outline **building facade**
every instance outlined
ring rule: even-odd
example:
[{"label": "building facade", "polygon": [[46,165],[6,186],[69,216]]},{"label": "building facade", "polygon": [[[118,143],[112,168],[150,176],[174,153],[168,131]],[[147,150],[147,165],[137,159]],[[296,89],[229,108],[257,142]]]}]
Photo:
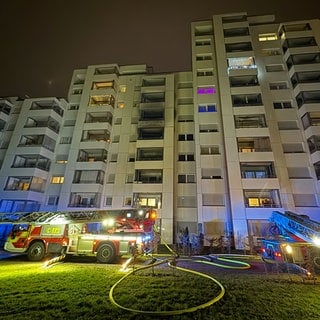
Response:
[{"label": "building facade", "polygon": [[320,221],[319,179],[320,175],[320,22],[316,20],[276,23],[273,16],[249,16],[245,13],[212,16],[211,20],[195,22],[191,24],[192,71],[156,74],[146,65],[121,66],[114,64],[98,65],[74,71],[67,99],[49,98],[26,99],[4,98],[0,100],[1,159],[0,182],[0,212],[111,209],[153,207],[158,209],[161,234],[166,243],[175,243],[186,229],[193,234],[203,234],[206,240],[226,235],[234,239],[236,248],[243,248],[246,243],[269,233],[269,218],[273,210],[288,210],[309,215],[312,219]]}]

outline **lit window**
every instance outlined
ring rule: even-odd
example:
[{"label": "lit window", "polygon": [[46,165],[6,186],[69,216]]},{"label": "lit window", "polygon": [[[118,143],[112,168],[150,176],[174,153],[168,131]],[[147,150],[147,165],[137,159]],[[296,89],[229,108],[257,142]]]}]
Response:
[{"label": "lit window", "polygon": [[126,91],[126,86],[125,85],[121,85],[119,89],[119,90],[121,93],[125,93]]},{"label": "lit window", "polygon": [[259,198],[248,198],[248,206],[251,207],[256,207],[260,206]]},{"label": "lit window", "polygon": [[114,106],[115,98],[111,95],[97,95],[93,96],[90,96],[89,106],[102,106],[109,105]]},{"label": "lit window", "polygon": [[64,177],[62,176],[53,176],[51,179],[51,183],[54,184],[62,184],[64,181]]},{"label": "lit window", "polygon": [[259,34],[259,41],[270,41],[277,40],[277,36],[276,33],[268,33],[266,34]]},{"label": "lit window", "polygon": [[56,163],[59,164],[65,164],[69,162],[66,160],[56,160]]},{"label": "lit window", "polygon": [[255,63],[254,57],[250,56],[251,57],[242,57],[232,58],[228,58],[228,70],[233,69],[244,69],[257,68],[257,67]]},{"label": "lit window", "polygon": [[117,106],[119,109],[123,109],[125,107],[125,103],[123,102],[119,102],[117,105]]},{"label": "lit window", "polygon": [[115,82],[113,81],[107,81],[105,82],[93,82],[92,87],[92,89],[96,90],[101,89],[115,88]]}]

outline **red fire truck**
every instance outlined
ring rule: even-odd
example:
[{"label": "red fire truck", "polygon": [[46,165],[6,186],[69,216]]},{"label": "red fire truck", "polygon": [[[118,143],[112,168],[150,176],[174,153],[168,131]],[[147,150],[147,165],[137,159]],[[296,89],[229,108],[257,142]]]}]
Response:
[{"label": "red fire truck", "polygon": [[299,214],[289,211],[281,212],[277,211],[273,211],[270,220],[273,223],[271,229],[273,234],[268,238],[262,239],[262,257],[265,262],[283,264],[287,270],[290,267],[294,267],[301,272],[314,273],[315,268],[319,268],[320,242],[320,223],[312,220],[308,216]]},{"label": "red fire truck", "polygon": [[117,257],[128,254],[135,250],[142,252],[146,249],[147,243],[151,241],[153,231],[153,227],[157,216],[156,210],[152,209],[145,210],[141,209],[132,209],[128,210],[93,211],[75,212],[71,211],[59,212],[35,212],[24,215],[13,222],[12,230],[5,243],[4,248],[6,251],[14,253],[26,253],[29,261],[39,261],[49,254],[62,254],[82,256],[96,256],[98,262],[103,263],[110,263],[115,261]]}]

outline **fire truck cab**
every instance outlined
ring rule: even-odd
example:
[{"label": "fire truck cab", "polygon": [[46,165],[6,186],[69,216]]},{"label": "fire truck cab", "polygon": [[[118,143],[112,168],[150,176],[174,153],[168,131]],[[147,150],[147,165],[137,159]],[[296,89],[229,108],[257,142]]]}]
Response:
[{"label": "fire truck cab", "polygon": [[131,253],[134,251],[143,252],[151,240],[153,232],[153,228],[157,215],[155,210],[144,210],[133,209],[129,210],[99,211],[84,212],[32,213],[26,215],[14,222],[12,229],[5,243],[4,248],[6,251],[16,253],[26,253],[29,261],[41,261],[46,255],[53,254],[62,254],[82,256],[95,256],[100,263],[111,263],[115,261],[117,257]]}]

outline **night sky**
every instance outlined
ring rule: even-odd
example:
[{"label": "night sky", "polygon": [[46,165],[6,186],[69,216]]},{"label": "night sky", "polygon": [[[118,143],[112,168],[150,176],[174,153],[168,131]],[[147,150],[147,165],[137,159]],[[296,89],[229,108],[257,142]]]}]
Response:
[{"label": "night sky", "polygon": [[2,0],[0,6],[0,37],[1,41],[0,58],[0,96],[41,97],[51,96],[66,97],[73,70],[96,64],[115,63],[120,65],[133,64],[146,64],[153,67],[155,72],[167,72],[191,70],[190,25],[192,21],[211,19],[212,15],[227,13],[246,12],[250,15],[275,14],[277,21],[289,21],[320,18],[319,0],[255,0],[193,0],[86,0]]}]

